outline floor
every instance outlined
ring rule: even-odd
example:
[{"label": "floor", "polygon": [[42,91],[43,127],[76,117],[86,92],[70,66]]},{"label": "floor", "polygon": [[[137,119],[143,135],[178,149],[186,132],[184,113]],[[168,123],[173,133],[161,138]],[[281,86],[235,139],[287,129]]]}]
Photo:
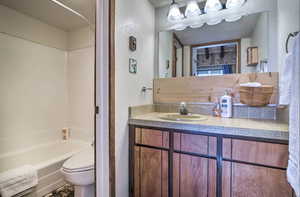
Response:
[{"label": "floor", "polygon": [[46,195],[43,197],[74,197],[74,189],[72,185],[67,184],[63,186],[62,187],[57,189]]}]

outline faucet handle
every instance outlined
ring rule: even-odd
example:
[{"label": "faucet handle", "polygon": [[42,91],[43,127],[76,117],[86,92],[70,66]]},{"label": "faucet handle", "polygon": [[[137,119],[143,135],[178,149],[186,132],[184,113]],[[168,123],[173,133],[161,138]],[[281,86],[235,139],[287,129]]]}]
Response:
[{"label": "faucet handle", "polygon": [[186,102],[181,102],[180,105],[179,109],[179,113],[182,115],[187,115],[188,113],[187,106]]},{"label": "faucet handle", "polygon": [[186,102],[180,102],[180,107],[185,108],[186,108],[187,105]]}]

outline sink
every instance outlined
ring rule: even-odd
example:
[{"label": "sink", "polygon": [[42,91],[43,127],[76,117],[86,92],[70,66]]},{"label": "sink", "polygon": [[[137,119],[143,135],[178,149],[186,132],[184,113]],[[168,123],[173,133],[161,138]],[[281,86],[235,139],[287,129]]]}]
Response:
[{"label": "sink", "polygon": [[164,120],[181,121],[197,121],[206,120],[206,118],[204,116],[196,114],[181,115],[178,113],[169,113],[167,114],[163,114],[159,116],[159,118]]}]

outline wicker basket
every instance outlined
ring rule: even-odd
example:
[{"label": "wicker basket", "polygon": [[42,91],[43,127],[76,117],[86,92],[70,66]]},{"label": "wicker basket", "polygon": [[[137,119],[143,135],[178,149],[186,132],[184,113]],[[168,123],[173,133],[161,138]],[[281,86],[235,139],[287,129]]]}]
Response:
[{"label": "wicker basket", "polygon": [[241,86],[239,87],[240,97],[240,102],[244,104],[246,104],[250,106],[264,106],[268,104],[273,93],[273,87],[271,86],[264,85],[260,87],[245,87]]}]

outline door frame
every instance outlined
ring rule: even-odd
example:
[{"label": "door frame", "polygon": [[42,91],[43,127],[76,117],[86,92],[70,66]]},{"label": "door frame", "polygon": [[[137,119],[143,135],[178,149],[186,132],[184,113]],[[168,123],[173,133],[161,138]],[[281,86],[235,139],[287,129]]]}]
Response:
[{"label": "door frame", "polygon": [[178,48],[176,47],[174,43],[177,42],[180,46],[182,49],[181,58],[182,64],[181,73],[181,77],[185,76],[184,75],[184,46],[181,42],[180,40],[175,33],[171,34],[173,35],[172,44],[172,77],[180,77],[178,76],[177,75],[177,61],[178,63],[177,50]]},{"label": "door frame", "polygon": [[114,67],[115,69],[114,44],[114,35],[115,31],[114,28],[115,20],[114,18],[115,0],[96,0],[96,27],[95,68],[95,120],[94,124],[95,144],[95,183],[96,187],[95,192],[96,196],[107,197],[115,197],[115,131],[114,117],[115,99],[114,89],[115,79]]}]

